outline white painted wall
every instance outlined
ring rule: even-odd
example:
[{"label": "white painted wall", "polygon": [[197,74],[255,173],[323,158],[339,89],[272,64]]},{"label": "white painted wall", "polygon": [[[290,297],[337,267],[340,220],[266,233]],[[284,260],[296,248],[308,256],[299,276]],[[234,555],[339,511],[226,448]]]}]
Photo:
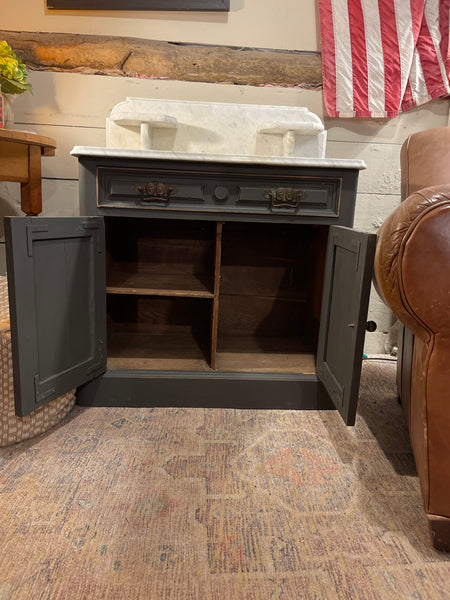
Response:
[{"label": "white painted wall", "polygon": [[[375,232],[383,220],[400,201],[400,184],[399,155],[401,145],[410,132],[448,125],[449,100],[437,100],[393,119],[330,119],[324,115],[321,92],[285,88],[236,86],[132,79],[75,74],[35,72],[29,76],[35,93],[18,96],[15,104],[16,128],[35,132],[57,139],[57,156],[43,159],[43,215],[78,215],[78,186],[77,161],[68,154],[74,145],[105,146],[105,120],[113,106],[128,96],[300,106],[306,106],[322,118],[328,131],[327,157],[362,158],[369,168],[361,174],[354,226],[365,231]],[[315,0],[231,0],[230,14],[152,12],[146,13],[128,12],[124,13],[95,11],[66,12],[45,10],[45,0],[16,0],[2,16],[2,28],[8,30],[45,31],[134,36],[150,39],[302,50],[317,50],[319,45],[316,6]],[[366,334],[366,353],[383,353],[392,346],[392,316],[373,291],[368,317],[378,323],[378,332]],[[20,213],[19,184],[0,183],[0,216]]]}]

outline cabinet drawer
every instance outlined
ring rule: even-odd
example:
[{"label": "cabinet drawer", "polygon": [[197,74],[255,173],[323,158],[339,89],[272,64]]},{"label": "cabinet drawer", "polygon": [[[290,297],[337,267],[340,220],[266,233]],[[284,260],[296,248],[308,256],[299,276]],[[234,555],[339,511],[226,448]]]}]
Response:
[{"label": "cabinet drawer", "polygon": [[240,186],[236,204],[240,209],[244,209],[249,212],[262,211],[285,214],[317,216],[339,216],[341,189],[341,180],[337,178],[330,179],[320,178],[298,178],[291,182],[281,181],[272,181],[268,184],[256,183],[252,185],[244,184]]},{"label": "cabinet drawer", "polygon": [[111,169],[99,167],[97,171],[97,207],[147,210],[186,211],[226,214],[239,214],[260,215],[264,214],[339,218],[342,189],[342,177],[282,176],[251,175],[247,173],[201,172],[178,172],[155,169]]},{"label": "cabinet drawer", "polygon": [[98,190],[97,197],[98,206],[120,207],[146,209],[150,208],[173,207],[179,208],[191,205],[204,205],[203,185],[198,181],[188,181],[184,178],[178,177],[171,174],[167,175],[145,171],[127,170],[115,170],[99,169],[97,175]]}]

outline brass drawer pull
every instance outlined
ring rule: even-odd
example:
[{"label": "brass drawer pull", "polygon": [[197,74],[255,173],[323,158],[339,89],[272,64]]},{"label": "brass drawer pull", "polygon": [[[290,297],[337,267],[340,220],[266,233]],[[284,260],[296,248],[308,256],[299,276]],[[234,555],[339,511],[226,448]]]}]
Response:
[{"label": "brass drawer pull", "polygon": [[306,191],[297,189],[280,187],[276,189],[266,189],[263,194],[264,198],[270,200],[272,208],[296,208],[299,202],[306,197]]},{"label": "brass drawer pull", "polygon": [[134,184],[134,190],[142,196],[142,200],[145,201],[157,200],[161,201],[162,200],[166,202],[170,199],[171,194],[177,193],[178,189],[175,185],[167,184],[160,182],[156,181],[143,184]]}]

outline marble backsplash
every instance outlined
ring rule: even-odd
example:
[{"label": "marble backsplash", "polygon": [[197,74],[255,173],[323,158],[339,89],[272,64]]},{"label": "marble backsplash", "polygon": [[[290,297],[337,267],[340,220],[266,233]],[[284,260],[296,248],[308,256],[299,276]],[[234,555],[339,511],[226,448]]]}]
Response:
[{"label": "marble backsplash", "polygon": [[190,101],[162,100],[147,98],[129,98],[113,107],[106,124],[106,147],[136,150],[169,151],[183,153],[224,155],[321,158],[325,157],[326,133],[321,119],[305,107],[297,107]]}]

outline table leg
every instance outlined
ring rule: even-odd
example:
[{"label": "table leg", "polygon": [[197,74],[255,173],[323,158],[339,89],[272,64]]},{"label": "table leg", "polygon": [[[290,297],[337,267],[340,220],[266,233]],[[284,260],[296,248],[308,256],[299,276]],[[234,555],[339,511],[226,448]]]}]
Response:
[{"label": "table leg", "polygon": [[42,199],[41,176],[41,147],[30,145],[28,148],[28,181],[21,183],[21,209],[28,216],[37,216],[42,210]]}]

